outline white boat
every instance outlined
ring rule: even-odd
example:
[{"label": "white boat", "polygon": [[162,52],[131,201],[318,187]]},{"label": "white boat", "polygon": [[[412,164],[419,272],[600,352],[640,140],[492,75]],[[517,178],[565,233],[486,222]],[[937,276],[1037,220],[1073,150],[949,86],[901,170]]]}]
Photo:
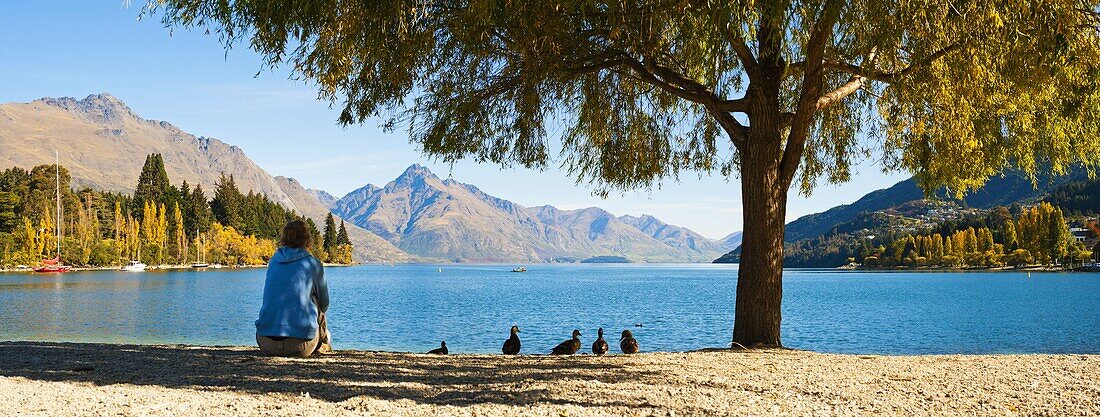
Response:
[{"label": "white boat", "polygon": [[521,273],[522,272],[527,272],[527,268],[523,267],[512,268],[511,272]]},{"label": "white boat", "polygon": [[121,270],[131,272],[142,272],[147,269],[147,265],[139,261],[130,261],[128,265],[121,267]]}]

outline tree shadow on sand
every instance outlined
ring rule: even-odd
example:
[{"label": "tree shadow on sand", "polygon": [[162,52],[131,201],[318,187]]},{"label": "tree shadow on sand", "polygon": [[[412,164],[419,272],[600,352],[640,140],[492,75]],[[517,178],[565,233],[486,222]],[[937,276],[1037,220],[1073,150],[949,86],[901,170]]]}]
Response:
[{"label": "tree shadow on sand", "polygon": [[482,403],[496,403],[522,406],[539,403],[568,404],[589,407],[652,407],[644,397],[621,394],[604,395],[597,399],[575,394],[569,395],[547,389],[548,385],[567,380],[597,381],[607,383],[630,381],[653,384],[663,381],[661,373],[611,363],[605,358],[586,356],[564,358],[539,356],[506,357],[474,356],[438,356],[385,353],[339,352],[317,358],[296,359],[263,357],[254,349],[175,346],[154,346],[29,342],[0,342],[0,376],[17,377],[46,381],[83,382],[99,385],[121,384],[154,385],[172,388],[224,389],[256,393],[281,393],[297,395],[308,391],[312,397],[334,402],[360,396],[391,400],[406,399],[425,404],[446,405],[468,405]]}]

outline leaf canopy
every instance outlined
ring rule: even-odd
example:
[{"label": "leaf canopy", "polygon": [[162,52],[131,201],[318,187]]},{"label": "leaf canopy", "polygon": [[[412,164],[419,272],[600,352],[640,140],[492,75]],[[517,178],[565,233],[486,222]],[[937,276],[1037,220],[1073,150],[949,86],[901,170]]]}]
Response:
[{"label": "leaf canopy", "polygon": [[[572,173],[607,190],[647,187],[686,171],[736,173],[747,149],[763,146],[793,155],[801,190],[808,194],[819,180],[846,182],[855,159],[882,153],[882,169],[912,171],[926,189],[947,187],[962,194],[1012,166],[1029,173],[1048,168],[1058,173],[1079,162],[1092,170],[1100,160],[1100,36],[1097,3],[1071,0],[991,1],[900,0],[750,1],[651,0],[633,1],[398,0],[394,1],[338,0],[156,0],[142,13],[161,16],[166,26],[201,27],[219,32],[228,46],[245,40],[272,64],[289,63],[297,75],[318,85],[322,98],[341,105],[340,123],[359,123],[383,115],[391,128],[408,123],[412,140],[427,153],[451,162],[464,158],[543,169],[554,160],[554,149]],[[754,129],[775,129],[774,135],[753,135]]]}]

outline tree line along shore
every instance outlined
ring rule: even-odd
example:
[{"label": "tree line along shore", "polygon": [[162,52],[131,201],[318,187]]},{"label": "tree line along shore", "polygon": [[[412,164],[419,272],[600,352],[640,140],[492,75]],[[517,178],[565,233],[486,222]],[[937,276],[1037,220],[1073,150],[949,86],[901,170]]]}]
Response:
[{"label": "tree line along shore", "polygon": [[[1074,269],[1093,261],[1100,246],[1100,241],[1092,248],[1072,235],[1061,208],[1045,202],[1032,207],[1020,208],[1015,216],[1008,209],[992,210],[985,217],[946,222],[936,229],[922,233],[906,234],[885,239],[886,243],[875,246],[873,237],[862,238],[853,258],[849,258],[850,265],[868,269],[897,268],[965,269],[996,268]],[[1094,220],[1086,224],[1096,233],[1100,228]]]},{"label": "tree line along shore", "polygon": [[[9,270],[36,264],[56,256],[56,231],[59,221],[61,236],[61,261],[74,267],[95,269],[117,266],[133,259],[151,265],[184,265],[201,260],[205,263],[233,266],[261,265],[266,263],[276,247],[281,229],[289,220],[304,219],[313,235],[311,253],[321,261],[333,264],[352,264],[352,245],[342,220],[338,225],[330,213],[321,229],[315,222],[281,206],[262,194],[240,192],[232,176],[222,176],[214,186],[213,198],[208,198],[201,185],[190,186],[185,180],[177,187],[170,183],[161,154],[152,154],[147,157],[132,195],[87,189],[72,190],[70,172],[63,166],[39,165],[28,170],[14,166],[0,172],[0,269]],[[55,187],[60,187],[61,217],[55,213]]]}]

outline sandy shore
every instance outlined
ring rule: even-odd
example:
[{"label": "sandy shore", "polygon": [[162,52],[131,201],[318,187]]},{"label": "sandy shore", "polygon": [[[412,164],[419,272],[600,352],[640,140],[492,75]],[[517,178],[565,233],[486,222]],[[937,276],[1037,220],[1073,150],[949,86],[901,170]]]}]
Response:
[{"label": "sandy shore", "polygon": [[877,356],[833,355],[794,351],[655,353],[632,356],[574,357],[459,355],[444,357],[410,354],[343,351],[315,359],[260,358],[252,348],[70,344],[0,341],[0,410],[17,415],[346,415],[469,416],[518,415],[546,416],[865,415],[1034,415],[1051,416],[1100,415],[1100,355]]}]

